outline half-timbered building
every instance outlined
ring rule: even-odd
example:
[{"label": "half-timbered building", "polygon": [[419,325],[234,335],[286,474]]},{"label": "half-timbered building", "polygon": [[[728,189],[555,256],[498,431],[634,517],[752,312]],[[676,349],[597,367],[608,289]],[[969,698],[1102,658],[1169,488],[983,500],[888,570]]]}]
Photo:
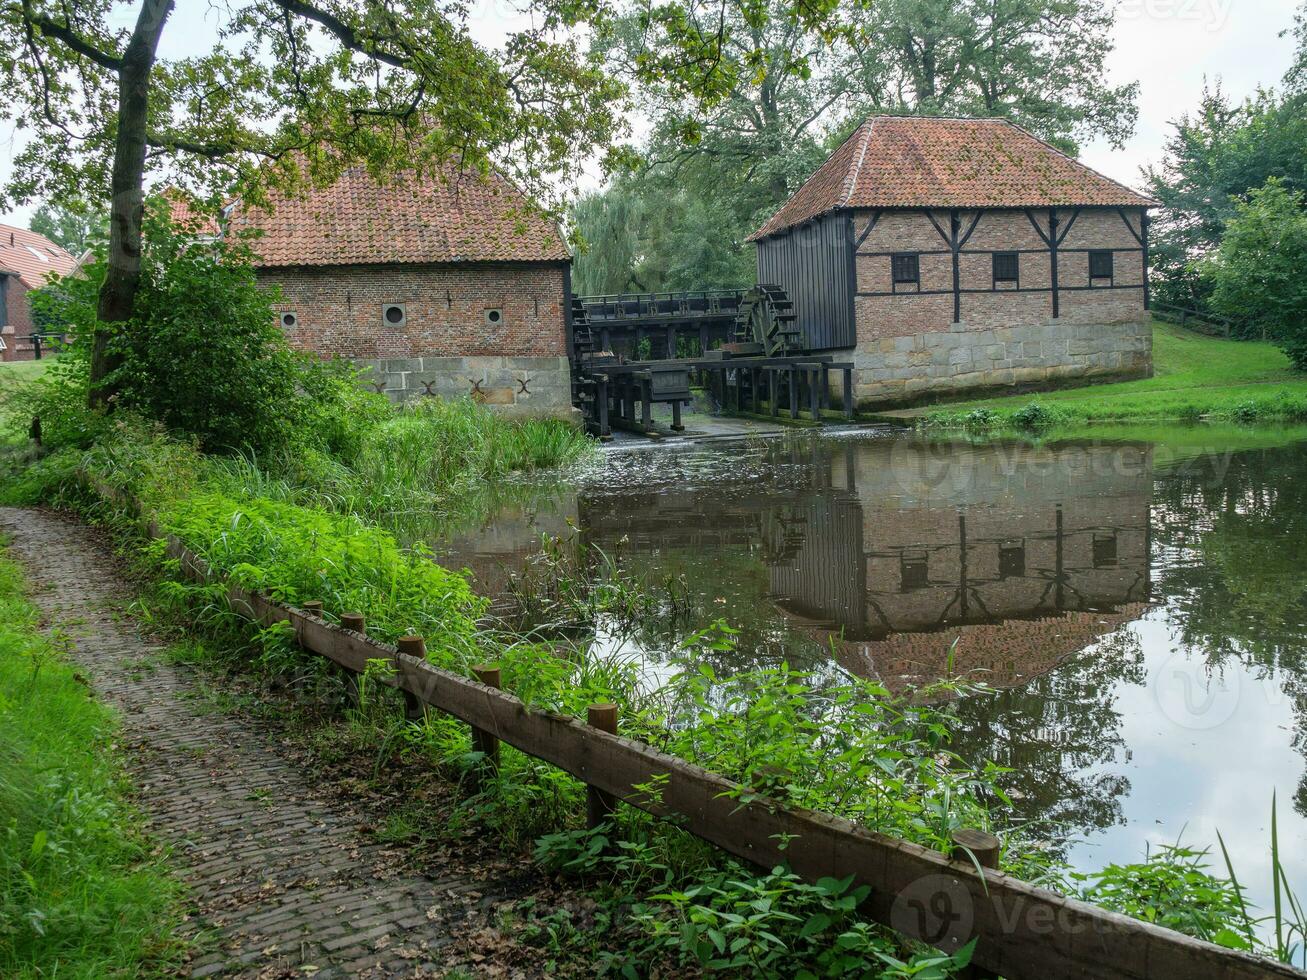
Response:
[{"label": "half-timbered building", "polygon": [[1151,336],[1148,320],[1148,198],[1092,170],[1026,131],[1004,120],[873,116],[865,122],[751,239],[757,246],[758,280],[783,286],[792,300],[808,350],[847,352],[856,366],[855,394],[859,404],[906,404],[978,389],[1052,385],[1071,379],[1140,377],[1151,373]]}]

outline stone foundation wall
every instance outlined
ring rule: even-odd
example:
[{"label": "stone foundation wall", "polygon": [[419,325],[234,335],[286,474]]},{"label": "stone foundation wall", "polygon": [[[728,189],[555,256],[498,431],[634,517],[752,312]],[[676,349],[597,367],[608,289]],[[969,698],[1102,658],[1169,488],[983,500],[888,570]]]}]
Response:
[{"label": "stone foundation wall", "polygon": [[369,369],[363,381],[398,402],[429,396],[453,399],[469,396],[506,414],[572,419],[569,361],[566,357],[526,356],[483,356],[449,357],[429,356],[355,361],[356,367]]},{"label": "stone foundation wall", "polygon": [[1098,377],[1127,378],[1149,377],[1152,373],[1152,326],[1148,320],[1104,324],[1062,321],[978,330],[964,322],[949,329],[891,338],[869,339],[852,352],[837,352],[837,357],[854,361],[855,367],[855,396],[859,406],[905,405],[986,389],[1053,384],[1057,381]]}]

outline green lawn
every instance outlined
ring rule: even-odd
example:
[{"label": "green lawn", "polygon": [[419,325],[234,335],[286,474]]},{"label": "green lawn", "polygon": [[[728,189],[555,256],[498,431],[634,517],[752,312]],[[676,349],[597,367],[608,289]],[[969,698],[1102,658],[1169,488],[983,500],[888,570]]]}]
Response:
[{"label": "green lawn", "polygon": [[46,357],[38,361],[20,361],[0,363],[0,393],[11,387],[16,383],[33,380],[38,377],[53,363],[55,359]]},{"label": "green lawn", "polygon": [[38,630],[38,614],[25,598],[21,569],[0,554],[0,975],[8,980],[55,978],[145,977],[174,975],[178,891],[140,831],[140,821],[126,800],[126,787],[116,749],[117,725],[112,712],[94,700],[55,642]]},{"label": "green lawn", "polygon": [[895,413],[898,418],[924,419],[937,424],[957,423],[976,410],[989,410],[1004,420],[1036,401],[1063,423],[1192,419],[1206,417],[1240,420],[1269,419],[1307,419],[1307,374],[1295,372],[1284,354],[1272,344],[1252,341],[1233,341],[1196,334],[1173,325],[1154,322],[1154,377],[1136,381],[1088,386],[1044,393],[1001,396]]}]

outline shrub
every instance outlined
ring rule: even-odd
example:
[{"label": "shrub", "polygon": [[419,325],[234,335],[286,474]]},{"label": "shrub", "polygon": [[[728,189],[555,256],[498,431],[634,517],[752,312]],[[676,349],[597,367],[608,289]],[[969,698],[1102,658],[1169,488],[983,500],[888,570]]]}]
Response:
[{"label": "shrub", "polygon": [[[106,381],[116,393],[115,407],[135,410],[197,440],[205,450],[268,449],[297,442],[347,442],[365,396],[357,390],[347,369],[324,367],[291,350],[274,317],[275,292],[258,286],[247,246],[233,241],[200,242],[176,232],[163,215],[147,214],[140,284],[132,319],[115,327],[110,348],[120,363]],[[48,321],[68,324],[74,339],[56,383],[39,390],[34,406],[57,423],[73,417],[72,403],[86,398],[91,340],[97,326],[96,305],[106,266],[103,249],[74,276],[61,279],[39,292],[33,304]],[[80,434],[74,428],[58,431],[55,438],[73,442]],[[386,404],[379,396],[371,396],[371,404]]]},{"label": "shrub", "polygon": [[1012,423],[1017,427],[1031,431],[1037,431],[1055,425],[1059,418],[1058,414],[1037,402],[1032,402],[1021,409],[1014,412],[1011,418]]},{"label": "shrub", "polygon": [[1217,256],[1203,266],[1204,274],[1215,284],[1211,302],[1215,310],[1231,318],[1242,319],[1274,338],[1299,370],[1307,370],[1307,280],[1302,271],[1307,268],[1307,197],[1273,178],[1238,204],[1236,216],[1229,222]]}]

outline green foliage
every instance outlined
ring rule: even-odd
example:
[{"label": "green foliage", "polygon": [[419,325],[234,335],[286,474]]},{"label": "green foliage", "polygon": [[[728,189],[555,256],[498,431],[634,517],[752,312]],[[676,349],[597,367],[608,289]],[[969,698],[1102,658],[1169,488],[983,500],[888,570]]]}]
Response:
[{"label": "green foliage", "polygon": [[[1153,273],[1155,294],[1159,300],[1205,311],[1214,285],[1203,274],[1203,259],[1220,245],[1228,223],[1236,217],[1238,203],[1273,178],[1283,180],[1289,189],[1307,189],[1307,90],[1303,86],[1302,64],[1307,63],[1307,35],[1302,31],[1303,15],[1301,8],[1297,17],[1299,48],[1296,64],[1285,77],[1285,90],[1261,89],[1242,104],[1234,102],[1218,87],[1205,89],[1196,112],[1181,116],[1167,141],[1162,165],[1146,169],[1149,194],[1161,202],[1162,210],[1153,227]],[[1243,310],[1233,312],[1233,319],[1243,320]]]},{"label": "green foliage", "polygon": [[88,248],[107,239],[108,235],[107,213],[84,202],[75,200],[62,202],[49,202],[42,205],[33,212],[29,225],[31,230],[43,235],[75,256],[79,256]]},{"label": "green foliage", "polygon": [[1230,926],[1244,922],[1244,903],[1240,888],[1233,881],[1217,878],[1208,871],[1207,851],[1198,851],[1178,845],[1162,845],[1141,863],[1125,865],[1112,864],[1094,874],[1072,876],[1083,882],[1082,897],[1093,904],[1230,948],[1251,949],[1253,944],[1251,936],[1237,932]]},{"label": "green foliage", "polygon": [[[112,346],[122,363],[107,380],[117,392],[117,404],[140,412],[174,430],[197,438],[204,449],[229,451],[246,448],[264,451],[315,435],[312,444],[330,442],[337,432],[319,433],[313,424],[356,417],[363,396],[353,392],[349,373],[292,352],[274,319],[275,296],[257,285],[247,248],[233,241],[200,243],[175,232],[163,215],[148,221],[135,312],[126,329],[116,334]],[[83,275],[62,279],[38,293],[36,308],[73,328],[76,340],[44,392],[36,396],[32,408],[54,431],[54,442],[84,442],[87,433],[77,431],[77,398],[85,399],[91,338],[96,324],[96,305],[107,267],[102,251],[83,268]]]},{"label": "green foliage", "polygon": [[120,762],[115,749],[116,723],[111,713],[89,696],[80,678],[62,656],[58,634],[49,639],[39,631],[37,611],[24,600],[21,573],[14,563],[0,558],[0,974],[14,980],[43,977],[94,978],[161,974],[176,951],[177,889],[141,834],[139,819],[128,803]]},{"label": "green foliage", "polygon": [[951,957],[934,951],[900,959],[898,942],[856,914],[871,891],[867,886],[852,887],[852,876],[842,879],[824,878],[810,885],[780,866],[764,877],[740,873],[735,869],[684,889],[657,894],[633,909],[633,920],[647,931],[647,940],[631,959],[638,962],[670,960],[678,965],[713,971],[738,971],[750,976],[808,978],[842,976],[916,977],[922,980],[941,980],[969,964],[974,942]]},{"label": "green foliage", "polygon": [[1202,268],[1213,284],[1211,306],[1219,313],[1244,320],[1261,333],[1275,338],[1299,370],[1307,370],[1307,280],[1302,273],[1307,267],[1307,199],[1302,191],[1291,190],[1280,179],[1273,179],[1249,193],[1248,198],[1237,205],[1235,214],[1229,221],[1217,256]]}]

